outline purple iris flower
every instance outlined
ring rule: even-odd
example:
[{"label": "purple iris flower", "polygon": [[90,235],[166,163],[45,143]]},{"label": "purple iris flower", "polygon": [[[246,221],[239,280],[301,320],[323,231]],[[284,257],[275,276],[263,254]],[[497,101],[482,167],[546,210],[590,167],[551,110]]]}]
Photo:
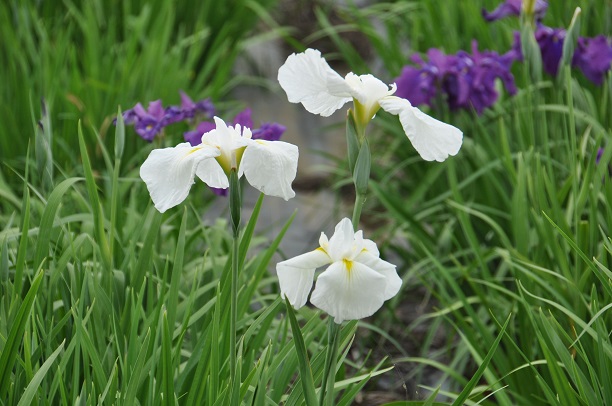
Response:
[{"label": "purple iris flower", "polygon": [[[472,84],[474,77],[474,62],[469,55],[465,51],[461,51],[454,55],[450,55],[446,56],[446,61],[447,67],[443,72],[442,83],[442,90],[446,93],[448,105],[453,111],[462,108],[469,109],[472,89]],[[481,109],[477,109],[479,115]]]},{"label": "purple iris flower", "polygon": [[[167,126],[174,123],[182,121],[186,119],[190,120],[199,113],[203,114],[207,118],[211,118],[214,114],[214,107],[209,98],[194,103],[187,94],[181,91],[181,106],[170,106],[164,109],[161,100],[151,101],[146,110],[141,103],[137,103],[132,109],[126,110],[123,114],[125,124],[134,125],[136,132],[144,139],[150,142]],[[116,125],[116,118],[112,123]]]},{"label": "purple iris flower", "polygon": [[602,85],[606,72],[610,70],[612,63],[612,41],[604,36],[600,35],[592,38],[578,37],[576,50],[573,56],[572,65],[578,67],[589,80],[597,85]]},{"label": "purple iris flower", "polygon": [[456,55],[446,55],[438,49],[431,49],[427,51],[428,62],[423,61],[419,56],[413,57],[412,61],[419,65],[418,67],[409,66],[404,68],[400,77],[395,79],[397,87],[396,96],[407,98],[413,105],[427,104],[431,106],[437,92],[442,91],[446,96],[446,101],[452,110],[474,108],[478,114],[482,114],[484,109],[493,105],[499,96],[495,88],[495,79],[500,78],[505,87],[510,94],[515,94],[517,90],[510,69],[513,62],[518,59],[519,55],[514,49],[503,55],[490,51],[479,52],[477,41],[472,42],[472,54],[460,50]]},{"label": "purple iris flower", "polygon": [[176,121],[180,121],[184,119],[190,119],[194,117],[199,113],[201,113],[207,118],[211,118],[215,115],[215,110],[214,106],[209,98],[195,102],[184,92],[181,89],[180,93],[181,99],[181,104],[180,108],[176,108],[177,114],[181,114],[181,118]]},{"label": "purple iris flower", "polygon": [[559,64],[562,57],[563,49],[563,43],[566,36],[566,30],[561,28],[555,29],[539,24],[535,32],[535,37],[541,51],[543,67],[545,71],[551,75],[556,76],[558,71]]},{"label": "purple iris flower", "polygon": [[233,123],[235,127],[235,125],[239,125],[242,127],[253,128],[252,112],[250,108],[246,108],[246,109],[238,113],[234,118]]},{"label": "purple iris flower", "polygon": [[[576,48],[572,60],[572,66],[578,67],[589,80],[597,85],[601,85],[603,83],[605,76],[612,66],[612,40],[602,35],[590,38],[586,37],[579,37],[577,41]],[[553,76],[557,75],[560,63],[563,53],[563,45],[567,33],[565,29],[561,28],[553,28],[538,24],[535,33],[535,37],[541,52],[543,67],[546,72]],[[518,56],[516,60],[522,60],[522,55],[520,47],[520,34],[515,31],[515,43],[513,47],[513,53]]]},{"label": "purple iris flower", "polygon": [[[603,35],[591,38],[579,37],[577,43],[576,49],[572,59],[572,66],[578,67],[590,81],[597,85],[601,85],[607,72],[612,64],[612,42]],[[538,23],[535,34],[536,40],[540,48],[544,70],[551,75],[556,76],[562,56],[563,48],[563,43],[567,33],[565,29],[547,27]],[[506,0],[490,13],[483,9],[482,14],[487,21],[494,21],[510,15],[520,15],[523,0]],[[544,0],[536,0],[535,9],[536,21],[540,21],[547,11],[548,3]],[[520,53],[520,43],[518,49]]]},{"label": "purple iris flower", "polygon": [[252,130],[252,138],[270,141],[279,141],[286,129],[286,127],[280,124],[276,123],[263,123],[260,128]]},{"label": "purple iris flower", "polygon": [[[482,8],[482,14],[485,20],[490,22],[504,18],[508,16],[518,16],[521,14],[522,0],[506,0],[491,12],[486,12],[488,11]],[[543,0],[537,0],[535,6],[534,12],[536,21],[542,20],[547,11],[548,5],[547,1]]]},{"label": "purple iris flower", "polygon": [[144,139],[151,142],[157,134],[161,132],[163,128],[167,125],[167,121],[166,112],[162,106],[161,100],[157,100],[149,103],[148,108],[145,110],[141,103],[136,104],[133,109],[126,110],[123,114],[123,117],[126,124],[133,124],[138,135],[139,135]]},{"label": "purple iris flower", "polygon": [[193,146],[199,145],[201,142],[202,135],[216,128],[215,124],[213,122],[203,121],[198,124],[195,130],[189,131],[184,133],[184,139],[188,142]]},{"label": "purple iris flower", "polygon": [[513,51],[500,56],[497,52],[489,51],[479,52],[477,43],[474,39],[472,43],[472,54],[470,57],[474,63],[470,73],[470,90],[468,99],[468,103],[475,108],[478,114],[482,114],[484,109],[494,104],[498,98],[498,94],[495,88],[495,80],[499,78],[510,95],[516,94],[517,90],[512,73],[510,71],[511,66],[515,58]]},{"label": "purple iris flower", "polygon": [[427,55],[429,62],[425,62],[419,55],[413,55],[410,60],[419,67],[409,66],[405,66],[402,71],[399,77],[394,80],[397,86],[396,96],[408,99],[414,105],[426,105],[431,106],[440,85],[441,79],[451,70],[453,62],[444,53],[437,49],[432,48],[428,50]]}]

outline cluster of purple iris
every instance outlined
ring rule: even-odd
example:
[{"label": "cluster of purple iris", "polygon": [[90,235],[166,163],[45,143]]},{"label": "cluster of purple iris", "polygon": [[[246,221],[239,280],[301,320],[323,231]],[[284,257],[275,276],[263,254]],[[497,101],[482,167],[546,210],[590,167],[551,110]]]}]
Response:
[{"label": "cluster of purple iris", "polygon": [[[151,101],[146,109],[138,102],[132,109],[126,110],[123,114],[125,124],[133,125],[137,134],[150,143],[166,126],[179,122],[186,121],[196,129],[183,133],[184,140],[195,146],[201,143],[201,135],[216,128],[214,122],[210,121],[215,113],[215,107],[209,98],[195,102],[185,93],[180,91],[181,105],[163,108],[161,100]],[[278,123],[263,123],[259,128],[253,129],[253,121],[251,115],[251,110],[247,108],[234,117],[233,125],[238,124],[252,129],[252,138],[273,141],[279,140],[286,128]]]},{"label": "cluster of purple iris", "polygon": [[[396,95],[407,99],[414,105],[432,105],[439,91],[443,93],[451,110],[464,109],[474,109],[479,115],[497,101],[499,95],[495,87],[495,82],[498,77],[510,95],[517,93],[514,78],[510,70],[513,62],[523,60],[520,44],[520,35],[515,31],[513,48],[501,55],[493,51],[478,51],[476,40],[472,44],[472,54],[460,50],[456,55],[446,55],[438,49],[430,49],[427,53],[428,61],[424,61],[419,55],[412,56],[412,62],[418,66],[405,66],[400,76],[395,79],[397,86]],[[610,70],[612,62],[612,41],[601,34],[593,38],[579,37],[571,64],[580,69],[587,79],[598,85],[603,83],[606,73]],[[535,37],[541,51],[543,67],[546,72],[553,76],[557,74],[562,55],[563,44],[566,34],[566,29],[547,27],[540,22],[549,7],[545,0],[536,0],[534,13],[537,23]],[[520,15],[522,0],[506,0],[490,13],[483,9],[483,17],[488,21],[494,21],[512,15]]]},{"label": "cluster of purple iris", "polygon": [[511,94],[515,94],[517,90],[515,85],[514,78],[510,71],[512,63],[520,57],[520,53],[514,49],[502,55],[492,51],[478,51],[478,45],[475,39],[472,43],[472,54],[460,50],[456,55],[446,55],[438,49],[430,49],[427,53],[428,61],[424,61],[419,55],[414,55],[411,60],[419,67],[409,66],[404,67],[400,76],[395,81],[397,88],[396,95],[407,99],[414,105],[431,105],[440,89],[446,96],[446,100],[452,110],[474,108],[479,115],[484,109],[492,105],[498,99],[498,93],[494,86],[497,78],[501,79],[507,91]]},{"label": "cluster of purple iris", "polygon": [[[587,79],[597,85],[601,85],[607,73],[610,69],[612,61],[612,41],[604,36],[600,35],[595,37],[579,37],[577,41],[576,48],[572,60],[572,66],[579,68]],[[546,72],[551,75],[556,76],[562,56],[563,44],[567,33],[565,29],[559,28],[553,28],[538,24],[535,33],[536,40],[539,46],[541,51],[543,67]]]}]

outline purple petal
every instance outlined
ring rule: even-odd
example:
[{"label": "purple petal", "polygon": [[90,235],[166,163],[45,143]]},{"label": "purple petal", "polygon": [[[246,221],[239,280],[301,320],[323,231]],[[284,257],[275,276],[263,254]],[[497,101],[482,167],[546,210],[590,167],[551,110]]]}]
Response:
[{"label": "purple petal", "polygon": [[128,125],[134,124],[137,120],[138,119],[138,115],[136,111],[136,108],[132,108],[123,112],[122,116],[123,114],[124,123]]},{"label": "purple petal", "polygon": [[573,65],[578,67],[589,80],[597,85],[601,85],[608,70],[610,70],[612,62],[612,42],[606,36],[601,35],[596,37],[591,38],[579,37],[576,49],[572,62]]},{"label": "purple petal", "polygon": [[507,63],[511,64],[515,61],[522,62],[524,57],[523,56],[521,45],[520,32],[518,31],[514,31],[513,36],[513,43],[511,49],[502,56]]},{"label": "purple petal", "polygon": [[410,66],[407,66],[403,68],[400,76],[394,79],[397,86],[396,96],[404,98],[410,101],[411,104],[415,106],[424,104],[431,106],[433,98],[434,100],[437,87],[435,81],[436,78],[426,69],[421,69]]},{"label": "purple petal", "polygon": [[[506,0],[491,12],[488,12],[484,9],[482,9],[482,14],[485,20],[490,22],[504,18],[508,16],[518,16],[521,14],[522,0]],[[536,21],[542,20],[546,13],[548,6],[547,0],[536,0],[534,12]]]},{"label": "purple petal", "polygon": [[194,103],[192,99],[184,92],[181,89],[180,93],[181,97],[181,104],[180,109],[182,112],[184,118],[190,119],[196,116],[196,114],[201,113],[207,118],[211,118],[214,116],[215,110],[214,106],[210,99],[205,99]]},{"label": "purple petal", "polygon": [[160,121],[164,118],[165,114],[165,110],[162,105],[162,101],[161,100],[157,100],[149,103],[148,110],[147,108],[147,113],[159,121]]},{"label": "purple petal", "polygon": [[211,122],[203,121],[198,124],[195,130],[189,131],[183,134],[185,141],[189,142],[193,146],[201,144],[202,135],[216,128],[215,123]]},{"label": "purple petal", "polygon": [[263,123],[260,128],[252,131],[252,139],[259,139],[271,141],[279,141],[286,129],[286,127],[277,123]]},{"label": "purple petal", "polygon": [[148,118],[138,121],[135,125],[135,130],[137,134],[150,143],[158,133],[160,133],[163,127],[160,123],[154,120]]},{"label": "purple petal", "polygon": [[544,17],[547,11],[548,7],[548,2],[545,0],[536,0],[535,8],[534,12],[536,21],[541,21]]},{"label": "purple petal", "polygon": [[220,196],[227,197],[229,193],[229,188],[223,189],[210,187],[210,189],[215,195]]},{"label": "purple petal", "polygon": [[508,16],[516,16],[520,15],[521,10],[522,0],[506,0],[491,12],[488,12],[484,9],[482,9],[482,15],[485,20],[490,22],[498,20],[504,18]]},{"label": "purple petal", "polygon": [[561,28],[554,29],[543,25],[538,25],[535,34],[536,40],[540,48],[544,70],[551,75],[556,76],[558,71],[559,64],[562,56],[563,44],[566,34],[566,30]]},{"label": "purple petal", "polygon": [[193,101],[184,91],[180,90],[181,106],[179,107],[183,110],[187,110],[190,111],[194,109],[195,108],[195,104]]},{"label": "purple petal", "polygon": [[199,101],[195,104],[195,110],[202,113],[208,118],[212,118],[215,114],[215,108],[212,102],[209,98]]},{"label": "purple petal", "polygon": [[176,106],[170,106],[165,110],[164,121],[165,125],[169,125],[178,122],[182,121],[185,118],[184,113],[182,109]]},{"label": "purple petal", "polygon": [[201,138],[203,134],[196,130],[191,130],[193,131],[188,131],[183,133],[183,136],[186,142],[189,142],[192,146],[196,146],[200,144],[201,144]]},{"label": "purple petal", "polygon": [[243,127],[252,128],[253,126],[253,122],[251,116],[251,110],[250,108],[246,108],[246,109],[236,115],[233,122],[234,126],[238,124],[242,126]]},{"label": "purple petal", "polygon": [[133,109],[136,116],[140,119],[146,117],[148,114],[146,110],[144,108],[141,103],[137,103]]}]

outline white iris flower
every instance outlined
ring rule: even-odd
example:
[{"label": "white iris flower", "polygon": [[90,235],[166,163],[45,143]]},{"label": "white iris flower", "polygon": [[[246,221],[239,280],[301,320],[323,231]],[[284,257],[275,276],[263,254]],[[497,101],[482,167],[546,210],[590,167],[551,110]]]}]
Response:
[{"label": "white iris flower", "polygon": [[303,104],[307,111],[327,117],[350,101],[354,101],[355,119],[364,127],[374,116],[380,108],[394,115],[398,115],[404,131],[416,150],[425,161],[444,161],[449,155],[455,156],[461,147],[463,136],[460,129],[432,118],[411,105],[409,101],[392,95],[396,90],[395,83],[389,87],[380,80],[369,74],[359,76],[351,72],[343,78],[329,66],[318,50],[308,49],[304,53],[290,55],[278,73],[279,83],[286,93],[290,102]]},{"label": "white iris flower", "polygon": [[301,308],[306,302],[314,281],[315,269],[330,264],[332,264],[319,275],[310,299],[311,303],[331,315],[338,324],[345,320],[354,320],[370,316],[380,308],[384,302],[397,294],[402,284],[394,265],[379,258],[379,252],[374,242],[363,238],[362,231],[354,232],[351,221],[345,217],[335,228],[334,234],[329,240],[323,232],[319,240],[320,248],[279,263],[276,268],[282,296],[286,296],[295,308]]},{"label": "white iris flower", "polygon": [[140,176],[145,182],[156,208],[162,213],[184,201],[187,196],[196,176],[209,186],[223,189],[229,187],[229,173],[234,168],[240,178],[243,174],[252,186],[267,195],[281,197],[287,200],[296,195],[290,186],[297,173],[298,149],[295,145],[280,141],[253,140],[250,128],[238,126],[227,126],[221,118],[215,117],[216,129],[202,135],[201,144],[192,147],[189,143],[182,143],[173,148],[156,149],[152,151],[141,167]]}]

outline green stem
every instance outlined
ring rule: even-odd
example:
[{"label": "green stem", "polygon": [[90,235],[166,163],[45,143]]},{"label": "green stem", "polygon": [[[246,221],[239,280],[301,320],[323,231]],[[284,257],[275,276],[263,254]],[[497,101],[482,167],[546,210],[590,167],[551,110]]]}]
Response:
[{"label": "green stem", "polygon": [[363,206],[365,202],[366,198],[366,194],[362,194],[358,192],[356,192],[356,196],[354,208],[352,217],[352,221],[353,227],[355,231],[358,230],[360,218]]},{"label": "green stem", "polygon": [[237,326],[237,290],[238,268],[238,260],[239,238],[234,234],[233,240],[231,282],[231,296],[230,311],[231,315],[230,322],[230,374],[232,381],[235,377],[236,365],[236,342],[237,332],[236,334]]},{"label": "green stem", "polygon": [[328,317],[329,321],[328,326],[328,344],[326,353],[324,371],[320,390],[319,403],[320,406],[328,405],[329,406],[333,406],[334,397],[333,395],[334,391],[336,368],[336,362],[338,350],[340,325],[334,322],[332,318]]},{"label": "green stem", "polygon": [[359,228],[359,222],[362,210],[367,196],[369,180],[370,176],[371,156],[368,141],[364,139],[360,146],[358,155],[353,173],[353,180],[355,188],[356,197],[355,202],[352,219],[353,227],[355,231]]},{"label": "green stem", "polygon": [[237,295],[239,259],[239,231],[241,206],[240,185],[236,170],[234,168],[230,174],[230,185],[229,189],[230,199],[230,214],[233,234],[231,276],[230,307],[230,375],[233,385],[236,385],[236,373],[237,353],[236,349],[237,325]]}]

